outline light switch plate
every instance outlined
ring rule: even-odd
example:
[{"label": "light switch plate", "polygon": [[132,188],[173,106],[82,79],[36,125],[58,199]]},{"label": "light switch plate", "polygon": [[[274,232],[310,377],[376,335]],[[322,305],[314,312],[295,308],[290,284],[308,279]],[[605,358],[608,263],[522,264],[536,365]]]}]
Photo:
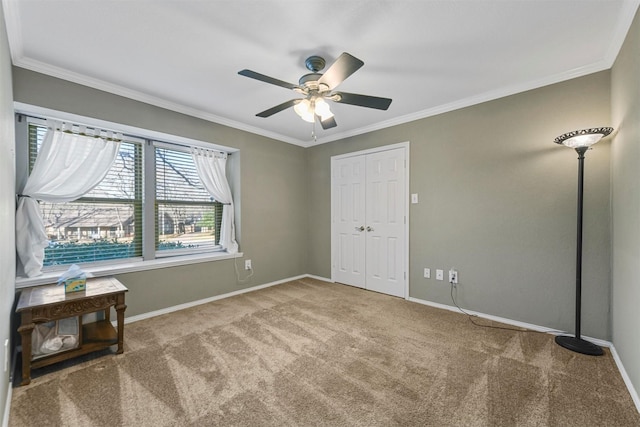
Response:
[{"label": "light switch plate", "polygon": [[429,278],[431,277],[431,273],[430,268],[424,268],[424,278]]},{"label": "light switch plate", "polygon": [[418,202],[418,195],[417,193],[413,193],[412,195],[411,193],[411,203],[413,204],[417,204]]},{"label": "light switch plate", "polygon": [[443,270],[439,269],[437,269],[436,272],[436,280],[443,280]]}]

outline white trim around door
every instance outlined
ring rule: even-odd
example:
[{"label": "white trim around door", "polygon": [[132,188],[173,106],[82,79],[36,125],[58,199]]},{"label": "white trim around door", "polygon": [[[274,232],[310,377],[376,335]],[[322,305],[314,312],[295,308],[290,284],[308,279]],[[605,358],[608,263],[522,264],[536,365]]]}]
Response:
[{"label": "white trim around door", "polygon": [[[409,299],[409,232],[410,172],[409,168],[410,160],[410,142],[403,142],[335,156],[331,157],[331,273],[331,281],[343,283],[338,267],[338,257],[341,249],[337,246],[341,244],[337,236],[339,229],[345,225],[338,224],[337,217],[338,197],[340,197],[336,188],[335,176],[337,164],[343,164],[351,158],[357,163],[357,157],[364,156],[402,149],[404,153],[404,188],[401,195],[403,212],[402,236],[403,240],[401,251],[403,252],[401,279],[404,285],[400,296],[405,299]],[[367,288],[365,280],[358,277],[358,269],[365,267],[356,266],[356,276],[353,283],[345,283],[358,287]],[[355,223],[347,226],[355,229],[364,225],[365,233],[368,226],[360,223],[359,218],[354,218]],[[353,237],[357,239],[358,233]]]}]

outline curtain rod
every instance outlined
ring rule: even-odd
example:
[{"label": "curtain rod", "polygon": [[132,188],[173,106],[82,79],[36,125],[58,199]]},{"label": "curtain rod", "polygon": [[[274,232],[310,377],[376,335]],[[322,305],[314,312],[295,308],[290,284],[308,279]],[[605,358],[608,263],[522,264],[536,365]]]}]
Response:
[{"label": "curtain rod", "polygon": [[154,146],[160,148],[164,148],[187,153],[191,154],[191,148],[203,149],[209,151],[215,152],[216,157],[225,158],[232,153],[227,153],[219,150],[203,147],[197,147],[185,145],[177,143],[169,143],[161,141],[154,140],[150,140]]},{"label": "curtain rod", "polygon": [[[43,124],[48,127],[54,127],[54,123],[60,123],[60,128],[64,125],[73,126],[108,132],[112,132],[115,134],[120,134],[124,135],[122,132],[111,129],[107,129],[103,127],[99,126],[82,124],[83,123],[72,122],[49,116],[42,116],[38,117],[22,113],[18,113],[18,119],[20,123],[23,117],[30,119],[38,120],[44,122]],[[70,133],[65,129],[61,129],[64,133]],[[94,136],[89,134],[88,134],[85,136]],[[134,136],[132,135],[126,135],[129,136]]]},{"label": "curtain rod", "polygon": [[[74,121],[63,120],[49,116],[42,116],[38,117],[22,113],[18,113],[18,119],[20,123],[23,117],[32,121],[43,122],[38,124],[45,126],[48,128],[59,128],[62,132],[70,134],[78,134],[83,136],[96,137],[101,137],[94,134],[83,132],[82,128],[104,131],[105,132],[110,132],[121,137],[120,139],[106,138],[102,138],[113,141],[121,141],[127,139],[133,142],[143,143],[144,139],[136,135],[132,135],[98,126],[82,124]],[[79,131],[73,131],[72,126],[78,127]],[[63,129],[64,125],[70,126],[70,129]],[[54,123],[60,123],[60,126],[51,125]]]},{"label": "curtain rod", "polygon": [[[147,136],[136,135],[124,132],[110,130],[113,132],[123,135],[123,140],[128,140],[132,142],[143,143],[146,141],[151,141],[154,143],[166,144],[168,148],[176,149],[176,147],[183,147],[186,149],[193,147],[203,148],[220,153],[227,156],[229,156],[233,153],[214,148],[210,148],[203,144],[202,145],[198,144],[189,145],[188,143],[178,142],[166,142],[159,139]],[[70,121],[66,120],[62,120],[56,117],[40,114],[37,116],[26,113],[18,112],[18,122],[23,117],[44,122],[43,125],[48,125],[45,123],[49,120],[60,121],[77,126],[85,126],[92,129],[100,128],[101,130],[110,131],[100,126],[88,125],[84,125],[79,123],[74,120]]]},{"label": "curtain rod", "polygon": [[[64,122],[51,119],[47,119],[47,129],[58,130],[63,133],[83,136],[91,138],[99,138],[108,141],[121,142],[123,138],[123,133],[92,127],[88,127],[84,125],[74,124],[68,122]],[[86,132],[87,128],[93,130],[93,133],[89,132]],[[78,128],[78,131],[74,130],[74,126]],[[102,136],[103,131],[107,135]]]}]

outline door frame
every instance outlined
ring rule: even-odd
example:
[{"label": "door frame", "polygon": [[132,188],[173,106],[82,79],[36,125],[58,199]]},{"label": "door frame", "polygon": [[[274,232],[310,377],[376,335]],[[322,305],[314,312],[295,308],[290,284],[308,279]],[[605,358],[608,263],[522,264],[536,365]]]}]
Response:
[{"label": "door frame", "polygon": [[410,141],[392,144],[364,150],[347,153],[331,157],[330,173],[331,187],[331,221],[331,238],[331,281],[335,283],[336,256],[337,256],[335,233],[335,210],[337,205],[335,199],[336,195],[334,191],[334,175],[333,173],[336,161],[342,159],[357,156],[383,152],[401,148],[405,149],[405,192],[404,196],[405,202],[405,214],[404,235],[405,239],[404,282],[404,299],[409,300],[409,280],[410,276],[409,271],[410,248],[409,239],[409,226],[410,222],[409,218],[410,192],[410,172],[409,168],[410,162]]}]

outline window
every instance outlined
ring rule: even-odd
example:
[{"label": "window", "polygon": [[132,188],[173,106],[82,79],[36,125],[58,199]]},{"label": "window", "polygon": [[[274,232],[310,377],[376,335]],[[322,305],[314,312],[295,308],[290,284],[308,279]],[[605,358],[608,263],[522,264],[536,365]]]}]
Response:
[{"label": "window", "polygon": [[157,256],[162,256],[166,254],[200,252],[218,247],[222,215],[222,204],[214,200],[204,188],[199,179],[191,154],[187,152],[169,148],[164,144],[155,143],[155,152],[156,236],[156,244]]},{"label": "window", "polygon": [[[222,217],[222,204],[213,200],[200,182],[188,147],[160,142],[152,142],[138,137],[125,137],[121,144],[116,160],[104,180],[95,188],[78,200],[67,203],[39,203],[49,244],[45,249],[44,270],[71,264],[108,263],[129,259],[147,260],[162,257],[217,251]],[[47,129],[43,120],[29,118],[27,122],[29,143],[29,171],[33,166]],[[154,218],[154,224],[144,224],[144,218]],[[155,162],[144,162],[144,156],[152,156]],[[145,193],[145,184],[152,190]]]}]

